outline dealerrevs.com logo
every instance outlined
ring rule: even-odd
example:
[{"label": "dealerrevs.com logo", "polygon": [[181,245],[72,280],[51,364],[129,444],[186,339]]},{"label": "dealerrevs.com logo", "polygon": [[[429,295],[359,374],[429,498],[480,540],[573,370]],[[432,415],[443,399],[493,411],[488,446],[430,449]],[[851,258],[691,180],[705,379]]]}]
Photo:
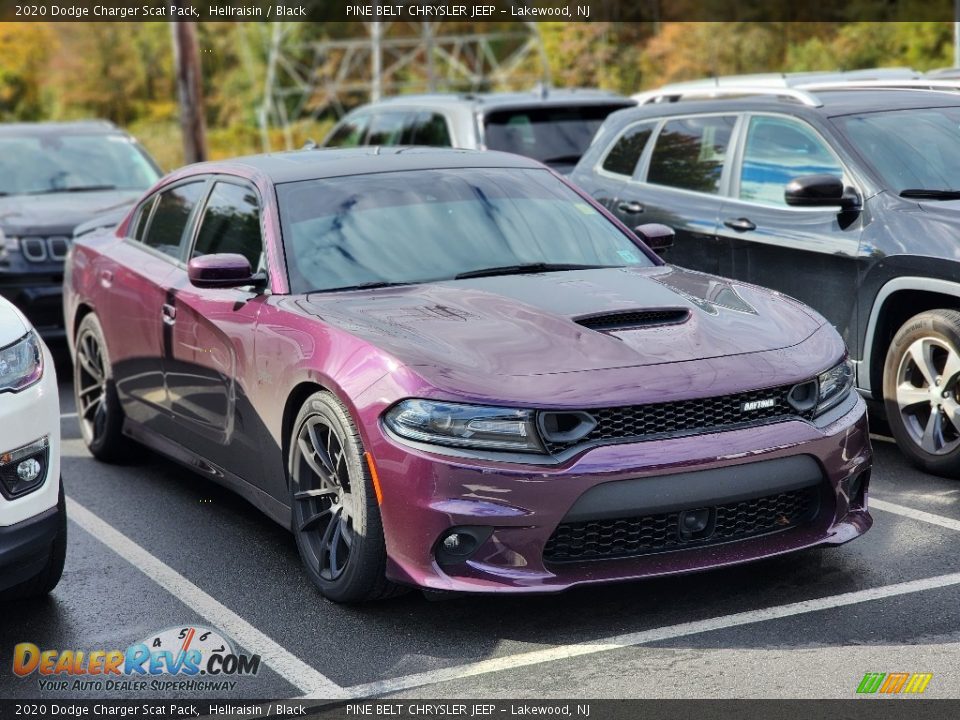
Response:
[{"label": "dealerrevs.com logo", "polygon": [[219,631],[203,627],[186,625],[167,629],[152,635],[122,650],[116,649],[72,650],[42,649],[33,643],[23,642],[14,647],[13,674],[23,678],[37,676],[40,690],[53,691],[172,691],[200,691],[233,690],[237,683],[233,677],[258,674],[261,656],[238,653],[232,641]]},{"label": "dealerrevs.com logo", "polygon": [[916,694],[924,693],[933,676],[933,673],[917,673],[896,672],[892,673],[866,673],[855,691],[859,694],[879,694],[883,695]]}]

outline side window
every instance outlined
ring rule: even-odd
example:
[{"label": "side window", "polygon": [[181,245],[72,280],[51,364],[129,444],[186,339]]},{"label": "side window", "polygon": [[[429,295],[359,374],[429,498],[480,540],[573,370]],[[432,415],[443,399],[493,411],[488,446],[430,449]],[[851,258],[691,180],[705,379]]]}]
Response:
[{"label": "side window", "polygon": [[602,164],[602,169],[608,172],[628,177],[632,177],[645,147],[652,133],[654,127],[652,123],[632,126],[622,133],[607,154]]},{"label": "side window", "polygon": [[666,122],[658,136],[652,154],[647,178],[647,182],[688,190],[714,194],[718,192],[725,158],[735,121],[735,116],[709,116],[677,119]]},{"label": "side window", "polygon": [[140,206],[128,233],[128,237],[142,242],[144,238],[153,207],[156,201],[157,196],[154,195],[146,201]]},{"label": "side window", "polygon": [[443,115],[437,113],[423,112],[417,114],[408,125],[408,130],[404,142],[411,145],[438,147],[450,147],[452,144],[447,123]]},{"label": "side window", "polygon": [[325,145],[327,147],[355,147],[362,143],[369,120],[369,116],[364,114],[355,116],[342,122],[340,126],[336,128],[330,138]]},{"label": "side window", "polygon": [[370,130],[365,144],[389,146],[399,145],[409,113],[401,112],[384,112],[374,116],[370,124]]},{"label": "side window", "polygon": [[263,248],[261,232],[259,203],[255,191],[248,187],[218,181],[214,186],[204,211],[192,257],[218,253],[236,253],[246,257],[255,271],[263,267]]},{"label": "side window", "polygon": [[741,168],[739,198],[774,205],[785,206],[784,191],[788,182],[797,177],[814,174],[828,174],[843,178],[844,174],[843,168],[836,156],[815,131],[804,123],[789,118],[756,116],[750,120]]},{"label": "side window", "polygon": [[160,194],[148,229],[142,243],[172,257],[179,258],[181,241],[192,211],[201,197],[206,183],[202,181],[181,185]]}]

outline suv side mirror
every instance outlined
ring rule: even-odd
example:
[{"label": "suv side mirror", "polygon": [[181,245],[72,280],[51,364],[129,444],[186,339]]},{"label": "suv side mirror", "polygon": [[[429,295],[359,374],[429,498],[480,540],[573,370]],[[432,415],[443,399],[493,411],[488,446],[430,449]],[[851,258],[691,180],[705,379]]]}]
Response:
[{"label": "suv side mirror", "polygon": [[798,177],[790,181],[785,188],[784,197],[786,204],[793,207],[839,207],[843,210],[853,209],[860,206],[860,199],[855,192],[846,190],[840,177],[827,174],[817,174]]},{"label": "suv side mirror", "polygon": [[674,230],[665,225],[656,223],[650,223],[637,226],[634,231],[638,238],[657,254],[662,254],[673,246],[674,242],[675,234]]},{"label": "suv side mirror", "polygon": [[247,258],[239,254],[229,253],[217,253],[193,258],[188,263],[188,276],[191,283],[195,286],[201,288],[232,288],[256,284],[263,278],[254,274]]}]

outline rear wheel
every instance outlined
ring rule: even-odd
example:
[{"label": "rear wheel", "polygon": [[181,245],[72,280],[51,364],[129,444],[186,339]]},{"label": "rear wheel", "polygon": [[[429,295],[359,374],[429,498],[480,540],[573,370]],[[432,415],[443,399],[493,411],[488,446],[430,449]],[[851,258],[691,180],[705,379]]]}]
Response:
[{"label": "rear wheel", "polygon": [[83,318],[77,330],[74,370],[74,392],[78,418],[83,439],[92,455],[102,461],[118,461],[127,457],[130,442],[122,435],[123,413],[117,394],[102,328],[96,315],[90,313]]},{"label": "rear wheel", "polygon": [[905,456],[915,465],[931,473],[952,477],[960,477],[960,349],[960,313],[952,310],[931,310],[914,316],[899,329],[889,347],[885,364],[883,386],[887,419],[891,430]]},{"label": "rear wheel", "polygon": [[289,482],[293,532],[308,576],[326,598],[338,602],[356,602],[383,598],[397,593],[399,589],[385,578],[386,551],[379,509],[364,455],[362,441],[352,420],[343,405],[329,392],[318,392],[308,398],[297,417],[290,441],[289,464]]}]

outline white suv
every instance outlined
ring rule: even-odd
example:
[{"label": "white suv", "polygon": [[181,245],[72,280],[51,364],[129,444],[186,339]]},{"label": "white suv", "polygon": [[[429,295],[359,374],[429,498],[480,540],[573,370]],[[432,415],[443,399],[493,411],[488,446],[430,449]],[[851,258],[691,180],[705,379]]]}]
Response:
[{"label": "white suv", "polygon": [[56,374],[50,352],[26,319],[12,304],[0,297],[0,600],[48,593],[57,585],[62,573],[66,549],[66,512],[60,476],[60,415]]}]

